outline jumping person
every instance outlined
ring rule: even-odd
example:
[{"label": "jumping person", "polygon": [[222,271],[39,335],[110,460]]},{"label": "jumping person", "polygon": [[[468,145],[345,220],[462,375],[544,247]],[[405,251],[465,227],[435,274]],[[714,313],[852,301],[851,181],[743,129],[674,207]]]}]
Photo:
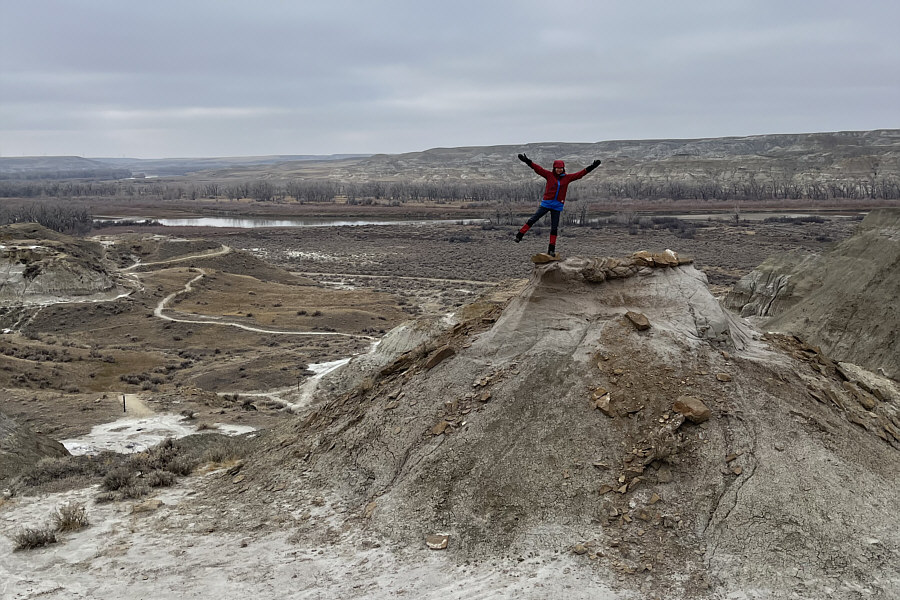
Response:
[{"label": "jumping person", "polygon": [[564,206],[567,188],[571,182],[582,178],[601,164],[601,160],[595,160],[584,169],[573,174],[565,174],[565,162],[557,159],[553,163],[553,171],[548,170],[534,163],[524,154],[519,154],[518,158],[546,180],[546,185],[542,201],[539,207],[532,217],[520,229],[514,238],[517,243],[521,241],[525,233],[541,218],[549,212],[551,216],[551,227],[548,250],[548,255],[556,257],[555,247],[558,231],[560,216]]}]

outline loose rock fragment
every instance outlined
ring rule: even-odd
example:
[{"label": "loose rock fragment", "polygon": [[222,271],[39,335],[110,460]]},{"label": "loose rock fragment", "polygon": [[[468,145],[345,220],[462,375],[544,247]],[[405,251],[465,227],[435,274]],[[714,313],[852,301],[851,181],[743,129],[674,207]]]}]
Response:
[{"label": "loose rock fragment", "polygon": [[431,535],[426,535],[425,538],[426,545],[433,550],[442,550],[448,548],[449,539],[449,535],[433,534]]},{"label": "loose rock fragment", "polygon": [[424,365],[425,370],[429,370],[435,367],[442,361],[455,355],[455,350],[449,346],[443,346],[434,352],[427,360]]},{"label": "loose rock fragment", "polygon": [[695,397],[686,395],[678,398],[673,405],[673,410],[681,414],[693,423],[701,423],[707,421],[710,417],[711,411],[702,401]]},{"label": "loose rock fragment", "polygon": [[625,315],[627,319],[631,322],[638,331],[642,331],[646,330],[650,328],[650,323],[647,317],[643,314],[631,311],[627,311]]},{"label": "loose rock fragment", "polygon": [[136,513],[151,512],[157,510],[164,504],[161,500],[153,498],[155,499],[149,499],[143,502],[136,504],[132,506],[132,513]]},{"label": "loose rock fragment", "polygon": [[615,417],[614,413],[611,407],[611,399],[610,394],[601,388],[605,393],[598,397],[596,391],[594,395],[595,399],[594,407],[610,417]]}]

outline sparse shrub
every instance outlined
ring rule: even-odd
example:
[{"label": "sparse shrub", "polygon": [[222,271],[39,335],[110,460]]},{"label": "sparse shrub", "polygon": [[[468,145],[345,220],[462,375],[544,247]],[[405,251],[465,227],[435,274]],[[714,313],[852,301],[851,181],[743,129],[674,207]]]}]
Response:
[{"label": "sparse shrub", "polygon": [[205,450],[201,456],[200,463],[222,463],[242,459],[249,455],[252,446],[252,442],[246,438],[241,437],[222,436]]},{"label": "sparse shrub", "polygon": [[154,470],[146,478],[146,484],[152,488],[163,487],[169,487],[175,484],[176,479],[176,475],[172,472],[160,470]]},{"label": "sparse shrub", "polygon": [[176,441],[172,438],[168,438],[144,452],[143,452],[131,456],[130,465],[134,470],[139,470],[148,472],[155,470],[167,470],[168,465],[178,456],[178,449]]},{"label": "sparse shrub", "polygon": [[42,459],[29,470],[21,475],[17,481],[23,485],[33,487],[72,477],[85,476],[98,476],[103,468],[101,460],[86,456],[64,456],[62,457],[47,457]]},{"label": "sparse shrub", "polygon": [[15,534],[13,540],[15,544],[14,550],[17,551],[33,549],[49,545],[58,542],[56,534],[52,529],[47,526],[32,528],[23,528]]},{"label": "sparse shrub", "polygon": [[102,483],[103,489],[107,491],[118,491],[134,483],[135,478],[133,469],[129,467],[118,467],[109,471],[104,477]]},{"label": "sparse shrub", "polygon": [[174,458],[170,462],[166,467],[166,470],[176,475],[180,475],[184,476],[188,475],[193,471],[197,464],[196,459],[189,456],[181,455]]},{"label": "sparse shrub", "polygon": [[56,531],[61,532],[67,532],[78,531],[87,527],[90,523],[87,517],[85,507],[79,503],[68,503],[58,507],[53,516],[54,526]]},{"label": "sparse shrub", "polygon": [[118,490],[119,494],[122,499],[139,499],[144,497],[150,493],[150,488],[144,484],[133,480],[132,482]]}]

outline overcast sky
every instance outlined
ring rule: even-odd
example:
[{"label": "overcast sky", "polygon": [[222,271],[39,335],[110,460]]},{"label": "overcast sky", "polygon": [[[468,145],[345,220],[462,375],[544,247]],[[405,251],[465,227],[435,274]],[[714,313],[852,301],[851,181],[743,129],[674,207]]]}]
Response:
[{"label": "overcast sky", "polygon": [[147,158],[283,154],[396,153],[442,147],[557,141],[586,142],[619,139],[678,138],[890,128],[900,128],[900,3],[895,0],[678,0],[564,1],[276,0],[0,0],[0,155],[67,155]]}]

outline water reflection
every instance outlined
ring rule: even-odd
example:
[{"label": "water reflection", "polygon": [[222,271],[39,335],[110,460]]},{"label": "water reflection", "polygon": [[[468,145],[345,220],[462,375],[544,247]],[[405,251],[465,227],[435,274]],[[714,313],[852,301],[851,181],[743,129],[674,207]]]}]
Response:
[{"label": "water reflection", "polygon": [[472,224],[486,223],[486,219],[413,220],[361,220],[313,219],[291,218],[274,219],[255,217],[205,217],[183,218],[158,218],[138,219],[125,217],[113,219],[97,219],[98,222],[113,223],[119,221],[125,221],[136,224],[152,222],[165,226],[180,227],[248,228],[322,227],[360,226],[375,225],[424,225],[453,223]]}]

